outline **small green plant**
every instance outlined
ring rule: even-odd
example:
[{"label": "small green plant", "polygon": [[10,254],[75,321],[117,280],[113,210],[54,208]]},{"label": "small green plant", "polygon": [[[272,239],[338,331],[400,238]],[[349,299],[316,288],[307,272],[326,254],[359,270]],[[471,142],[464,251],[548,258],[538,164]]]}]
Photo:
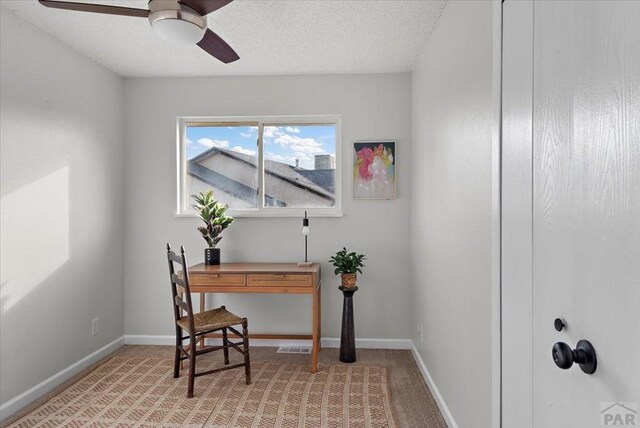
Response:
[{"label": "small green plant", "polygon": [[343,249],[339,251],[329,260],[335,268],[334,272],[336,275],[346,273],[351,274],[362,273],[361,267],[365,267],[363,261],[367,257],[363,254],[356,254],[356,252],[349,252],[344,246]]},{"label": "small green plant", "polygon": [[199,217],[205,224],[205,226],[199,226],[198,229],[210,248],[215,248],[218,243],[222,238],[222,231],[228,227],[234,220],[234,218],[225,214],[229,206],[222,204],[214,198],[212,189],[197,194],[191,195],[195,202],[192,206],[198,213]]}]

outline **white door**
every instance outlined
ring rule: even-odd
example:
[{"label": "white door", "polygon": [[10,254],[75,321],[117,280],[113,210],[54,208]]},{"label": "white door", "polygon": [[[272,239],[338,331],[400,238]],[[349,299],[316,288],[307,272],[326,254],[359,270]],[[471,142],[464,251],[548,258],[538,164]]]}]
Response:
[{"label": "white door", "polygon": [[[503,144],[502,351],[502,403],[503,427],[561,427],[640,426],[637,410],[640,403],[640,1],[506,1],[503,6]],[[598,362],[592,375],[588,365],[572,361],[589,362],[589,351],[573,351],[580,340],[591,342]],[[555,318],[563,318],[565,325],[560,332],[553,327]]]}]

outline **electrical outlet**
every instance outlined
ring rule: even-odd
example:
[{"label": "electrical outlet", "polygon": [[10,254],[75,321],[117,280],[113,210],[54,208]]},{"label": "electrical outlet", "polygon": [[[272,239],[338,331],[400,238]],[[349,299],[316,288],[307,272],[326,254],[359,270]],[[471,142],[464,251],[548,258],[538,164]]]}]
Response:
[{"label": "electrical outlet", "polygon": [[417,326],[417,332],[419,336],[421,342],[422,340],[423,342],[423,327],[422,323],[418,323]]},{"label": "electrical outlet", "polygon": [[93,318],[91,324],[91,333],[93,337],[99,333],[99,318]]}]

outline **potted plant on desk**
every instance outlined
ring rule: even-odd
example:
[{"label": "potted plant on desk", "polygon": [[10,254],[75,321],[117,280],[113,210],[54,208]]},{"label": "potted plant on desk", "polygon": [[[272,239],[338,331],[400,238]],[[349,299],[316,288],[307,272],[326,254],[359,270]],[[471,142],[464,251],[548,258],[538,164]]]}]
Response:
[{"label": "potted plant on desk", "polygon": [[344,246],[343,249],[339,251],[329,260],[335,268],[334,272],[336,275],[341,274],[342,286],[346,288],[354,288],[356,285],[357,277],[357,273],[362,273],[361,268],[366,266],[362,263],[367,257],[363,254],[358,254],[355,252],[349,252]]},{"label": "potted plant on desk", "polygon": [[212,189],[192,195],[195,202],[192,207],[198,212],[199,217],[206,225],[198,228],[209,247],[205,249],[205,264],[210,265],[216,265],[220,264],[220,249],[215,247],[222,238],[221,234],[234,220],[234,218],[225,214],[229,206],[222,204],[214,198]]}]

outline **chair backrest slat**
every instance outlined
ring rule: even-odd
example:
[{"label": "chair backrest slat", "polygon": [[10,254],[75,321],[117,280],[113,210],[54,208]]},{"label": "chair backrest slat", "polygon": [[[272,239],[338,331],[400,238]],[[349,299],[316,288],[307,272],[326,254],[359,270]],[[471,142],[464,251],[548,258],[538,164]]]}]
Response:
[{"label": "chair backrest slat", "polygon": [[[179,255],[172,251],[170,245],[167,243],[167,257],[168,261],[175,320],[177,329],[180,329],[177,323],[182,317],[182,310],[184,310],[189,320],[189,330],[191,334],[194,334],[193,308],[189,283],[189,279],[188,266],[186,257],[184,247],[181,247],[181,251]],[[174,263],[180,265],[180,273],[176,272]]]},{"label": "chair backrest slat", "polygon": [[173,273],[172,276],[172,281],[174,282],[180,287],[184,289],[186,289],[186,285],[185,282],[181,276],[180,278],[180,275],[176,273]]},{"label": "chair backrest slat", "polygon": [[182,265],[182,260],[181,256],[178,255],[172,251],[169,254],[169,259],[174,262]]},{"label": "chair backrest slat", "polygon": [[175,305],[183,309],[188,312],[188,305],[179,297],[181,296],[176,296],[174,299],[174,301]]}]

